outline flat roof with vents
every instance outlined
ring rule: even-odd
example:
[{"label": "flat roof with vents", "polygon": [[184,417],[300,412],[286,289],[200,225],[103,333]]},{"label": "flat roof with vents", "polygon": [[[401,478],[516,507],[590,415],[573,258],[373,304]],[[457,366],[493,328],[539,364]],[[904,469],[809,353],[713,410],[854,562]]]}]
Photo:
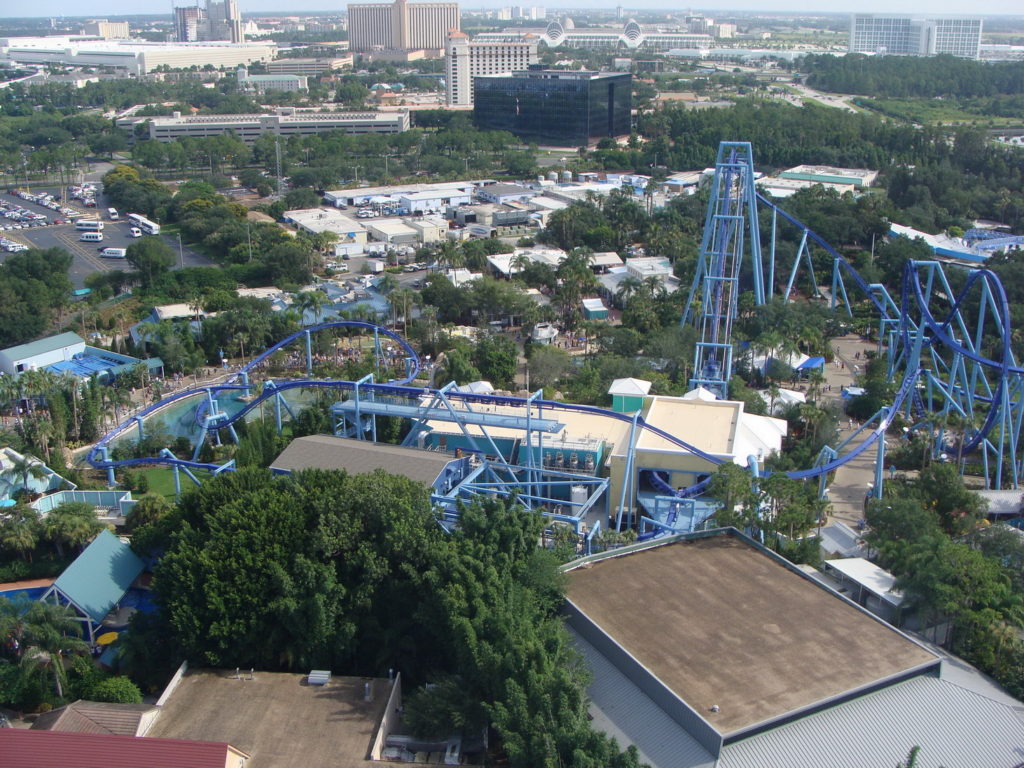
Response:
[{"label": "flat roof with vents", "polygon": [[656,702],[661,694],[690,708],[680,716],[713,742],[726,743],[803,714],[912,676],[937,672],[940,659],[902,633],[809,578],[777,556],[736,533],[722,531],[649,547],[569,571],[569,624],[625,670]]},{"label": "flat roof with vents", "polygon": [[271,464],[271,470],[292,472],[307,469],[345,470],[350,474],[365,474],[380,469],[409,478],[431,486],[455,456],[419,449],[325,435],[314,435],[294,439]]}]

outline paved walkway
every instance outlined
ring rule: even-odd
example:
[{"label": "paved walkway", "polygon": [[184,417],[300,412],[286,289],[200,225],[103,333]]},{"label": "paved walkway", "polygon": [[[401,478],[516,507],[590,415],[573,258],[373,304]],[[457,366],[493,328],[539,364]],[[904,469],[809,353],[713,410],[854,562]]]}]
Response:
[{"label": "paved walkway", "polygon": [[52,578],[43,578],[14,582],[0,583],[0,592],[19,590],[43,587],[49,587],[56,580]]},{"label": "paved walkway", "polygon": [[[869,484],[873,483],[876,451],[873,447],[838,469],[829,487],[830,511],[828,522],[840,521],[854,528],[863,517],[864,503]],[[855,335],[849,335],[833,340],[832,347],[835,354],[835,362],[826,365],[825,373],[826,383],[831,386],[831,391],[825,393],[824,399],[841,405],[842,399],[841,393],[844,386],[854,385],[856,377],[863,369],[865,352],[877,349],[875,344]],[[847,419],[840,417],[840,439],[846,439],[852,432]],[[851,444],[848,450],[856,446]],[[856,358],[859,351],[860,359]]]}]

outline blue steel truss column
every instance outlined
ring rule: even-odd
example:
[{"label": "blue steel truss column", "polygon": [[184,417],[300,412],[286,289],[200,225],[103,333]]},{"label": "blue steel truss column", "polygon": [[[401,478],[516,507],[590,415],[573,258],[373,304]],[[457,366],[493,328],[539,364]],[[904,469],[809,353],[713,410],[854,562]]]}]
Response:
[{"label": "blue steel truss column", "polygon": [[[732,371],[732,324],[735,317],[741,270],[748,253],[756,303],[760,305],[766,301],[751,144],[747,142],[722,142],[719,147],[696,272],[683,315],[683,322],[694,321],[700,337],[696,345],[692,387],[703,386],[724,399]],[[693,306],[699,292],[700,307]]]}]

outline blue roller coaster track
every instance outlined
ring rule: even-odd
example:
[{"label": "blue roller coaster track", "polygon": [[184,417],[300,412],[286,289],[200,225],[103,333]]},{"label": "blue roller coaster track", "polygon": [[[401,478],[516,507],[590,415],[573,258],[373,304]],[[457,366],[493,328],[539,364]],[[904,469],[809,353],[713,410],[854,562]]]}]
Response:
[{"label": "blue roller coaster track", "polygon": [[[1010,343],[1010,313],[1005,292],[996,274],[984,269],[960,270],[963,285],[955,291],[940,262],[909,262],[904,269],[899,303],[893,300],[884,285],[867,282],[847,260],[817,234],[754,189],[752,150],[749,143],[722,143],[697,271],[682,320],[698,326],[696,382],[725,396],[731,369],[731,331],[740,280],[750,280],[758,305],[770,301],[775,293],[775,271],[785,244],[778,236],[787,225],[799,241],[782,298],[788,300],[801,263],[811,271],[811,246],[821,248],[833,263],[831,306],[851,316],[856,302],[850,296],[871,302],[879,323],[879,351],[887,356],[889,377],[896,386],[893,398],[839,447],[825,447],[812,467],[785,473],[793,479],[818,479],[822,491],[828,475],[874,447],[877,451],[873,494],[882,495],[885,435],[894,415],[904,413],[919,431],[934,437],[934,455],[942,453],[948,425],[956,420],[961,430],[959,455],[979,453],[989,487],[1017,486],[1022,471],[1021,438],[1024,397],[1024,370],[1015,363]],[[283,339],[250,361],[223,383],[202,386],[168,396],[117,425],[93,446],[86,459],[93,467],[106,470],[112,485],[116,468],[152,465],[215,473],[233,470],[233,463],[222,465],[197,460],[202,441],[226,431],[235,438],[233,425],[264,403],[294,389],[366,393],[416,402],[440,396],[466,405],[499,405],[548,411],[595,414],[632,425],[626,472],[632,472],[635,436],[646,431],[715,466],[724,461],[634,414],[625,414],[598,407],[539,399],[412,386],[421,369],[420,358],[408,342],[392,330],[366,322],[340,321],[313,326]],[[405,368],[403,375],[386,382],[323,379],[313,377],[312,334],[337,329],[373,333],[379,367],[382,337],[397,343]],[[155,457],[111,459],[111,447],[136,429],[141,438],[144,422],[172,404],[196,398],[195,420],[203,428],[192,459],[183,459],[165,450]],[[304,342],[307,376],[295,378],[266,378],[256,394],[250,378],[275,352]],[[676,491],[657,472],[647,472],[648,481],[665,495],[683,498],[701,494],[709,480]],[[772,224],[766,264],[757,222],[759,209],[769,211]],[[218,396],[248,395],[244,404],[228,413],[218,408]]]}]

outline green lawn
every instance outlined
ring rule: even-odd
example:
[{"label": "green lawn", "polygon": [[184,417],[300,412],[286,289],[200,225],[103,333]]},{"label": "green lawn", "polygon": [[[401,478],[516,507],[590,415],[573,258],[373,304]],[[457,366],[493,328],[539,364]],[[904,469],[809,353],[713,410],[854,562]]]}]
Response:
[{"label": "green lawn", "polygon": [[1024,117],[1003,117],[984,115],[962,109],[956,102],[933,99],[876,99],[858,98],[858,105],[891,117],[921,124],[975,124],[981,126],[991,125],[1000,127],[1024,125]]},{"label": "green lawn", "polygon": [[[173,470],[169,468],[159,467],[153,467],[142,470],[140,474],[146,477],[148,482],[149,492],[169,497],[173,499],[175,492]],[[188,486],[193,485],[192,481],[182,472],[181,479],[182,488],[183,490]]]}]

